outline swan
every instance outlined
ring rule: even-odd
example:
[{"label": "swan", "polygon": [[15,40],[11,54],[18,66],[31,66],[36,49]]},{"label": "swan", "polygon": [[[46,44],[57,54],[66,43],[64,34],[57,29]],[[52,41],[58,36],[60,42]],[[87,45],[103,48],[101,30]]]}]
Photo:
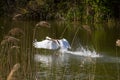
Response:
[{"label": "swan", "polygon": [[71,49],[69,42],[64,38],[62,39],[53,39],[47,36],[45,40],[39,41],[36,40],[33,42],[33,46],[36,48],[40,48],[53,50],[62,49],[66,50]]},{"label": "swan", "polygon": [[53,39],[47,36],[45,39],[46,40],[38,41],[36,39],[33,43],[33,45],[35,48],[39,48],[53,50],[57,50],[62,53],[66,53],[79,56],[83,56],[96,57],[100,57],[102,56],[98,54],[94,51],[92,52],[88,50],[86,52],[86,49],[82,48],[82,51],[72,51],[68,49],[71,49],[71,47],[69,43],[65,38],[59,39]]}]

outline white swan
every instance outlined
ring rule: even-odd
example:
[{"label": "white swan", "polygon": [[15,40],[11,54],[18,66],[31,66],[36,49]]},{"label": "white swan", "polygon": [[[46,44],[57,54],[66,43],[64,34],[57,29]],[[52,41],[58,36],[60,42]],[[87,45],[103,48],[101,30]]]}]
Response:
[{"label": "white swan", "polygon": [[84,56],[88,57],[86,56],[91,57],[102,57],[102,56],[98,54],[94,51],[93,52],[89,50],[87,50],[83,48],[79,51],[71,51],[67,49],[71,49],[71,48],[68,41],[64,38],[62,39],[53,39],[49,37],[46,37],[46,39],[41,41],[34,41],[33,45],[35,48],[39,48],[53,50],[57,50],[57,49],[62,53],[68,53],[74,55],[80,56]]},{"label": "white swan", "polygon": [[62,39],[53,39],[49,37],[46,37],[46,39],[38,42],[39,41],[34,41],[33,46],[36,48],[51,49],[50,50],[62,49],[66,50],[71,49],[71,48],[68,41],[64,38]]}]

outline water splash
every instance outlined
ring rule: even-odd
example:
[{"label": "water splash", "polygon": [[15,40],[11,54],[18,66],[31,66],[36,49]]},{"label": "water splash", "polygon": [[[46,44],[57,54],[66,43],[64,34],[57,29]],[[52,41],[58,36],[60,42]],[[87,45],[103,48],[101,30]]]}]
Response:
[{"label": "water splash", "polygon": [[71,51],[63,49],[60,49],[60,52],[64,53],[68,53],[74,55],[87,57],[97,58],[98,57],[103,57],[103,56],[97,53],[96,53],[95,49],[94,51],[87,50],[83,48],[80,49],[82,50],[76,51]]}]

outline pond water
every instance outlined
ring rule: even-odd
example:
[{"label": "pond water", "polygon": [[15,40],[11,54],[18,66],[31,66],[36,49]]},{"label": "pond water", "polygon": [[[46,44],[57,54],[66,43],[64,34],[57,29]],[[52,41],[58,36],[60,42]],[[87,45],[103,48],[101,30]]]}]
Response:
[{"label": "pond water", "polygon": [[[107,23],[103,23],[91,24],[82,26],[83,23],[79,22],[73,22],[51,21],[47,21],[51,24],[51,28],[41,27],[35,27],[37,21],[13,21],[8,19],[2,18],[0,20],[0,41],[2,41],[4,36],[8,33],[9,30],[15,27],[19,27],[20,28],[24,31],[24,35],[23,36],[20,40],[19,45],[20,48],[16,50],[16,48],[12,51],[7,50],[10,49],[5,47],[3,48],[1,45],[0,52],[0,77],[2,80],[6,80],[6,78],[14,64],[19,63],[20,63],[20,68],[16,73],[14,76],[18,80],[118,80],[120,79],[119,74],[120,76],[120,47],[116,47],[115,44],[116,40],[120,38],[120,23],[118,22],[112,22],[108,24]],[[34,48],[33,44],[34,40],[40,41],[44,40],[46,36],[57,39],[66,38],[69,42],[71,46],[71,50],[65,53],[62,53],[57,50],[38,49]]]}]

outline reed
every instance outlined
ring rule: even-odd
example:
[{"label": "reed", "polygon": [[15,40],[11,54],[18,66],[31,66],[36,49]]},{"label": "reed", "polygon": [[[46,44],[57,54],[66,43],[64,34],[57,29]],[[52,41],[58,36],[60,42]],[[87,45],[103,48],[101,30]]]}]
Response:
[{"label": "reed", "polygon": [[18,63],[14,65],[7,78],[7,80],[13,80],[14,79],[13,76],[18,69],[20,68],[20,64]]},{"label": "reed", "polygon": [[[23,34],[22,30],[18,28],[13,28],[15,29],[11,29],[8,33],[8,35],[4,37],[2,42],[1,43],[1,51],[0,55],[1,67],[2,71],[1,69],[2,74],[3,72],[2,76],[5,77],[8,75],[4,73],[8,73],[13,64],[17,63],[15,62],[20,62],[21,66],[22,65],[20,74],[25,76],[22,77],[26,78],[26,76],[27,76],[30,71],[31,73],[32,68],[31,70],[31,63],[32,65],[31,61],[33,60],[33,57],[32,58],[31,56],[30,49],[28,51],[28,47],[29,48],[31,48],[29,44],[31,43],[28,31],[27,31],[23,37],[22,39],[21,37]],[[16,67],[12,69],[10,74],[9,75],[7,80],[11,80],[11,76],[14,74]],[[33,56],[33,53],[32,53],[32,57]],[[26,29],[27,28],[23,29],[26,30]],[[5,68],[7,69],[4,69]]]},{"label": "reed", "polygon": [[79,26],[76,30],[76,31],[72,40],[71,45],[72,46],[78,33],[80,28]]},{"label": "reed", "polygon": [[33,53],[34,55],[34,50],[32,46],[33,37],[32,37],[28,35],[32,35],[31,32],[32,32],[28,26],[28,24],[23,25],[27,27],[24,27],[25,34],[22,41],[21,48],[21,64],[23,65],[21,69],[23,70],[21,71],[24,78],[29,79],[33,79],[34,75],[32,72],[33,70],[34,72],[34,65],[35,67],[33,60],[34,56]]}]

